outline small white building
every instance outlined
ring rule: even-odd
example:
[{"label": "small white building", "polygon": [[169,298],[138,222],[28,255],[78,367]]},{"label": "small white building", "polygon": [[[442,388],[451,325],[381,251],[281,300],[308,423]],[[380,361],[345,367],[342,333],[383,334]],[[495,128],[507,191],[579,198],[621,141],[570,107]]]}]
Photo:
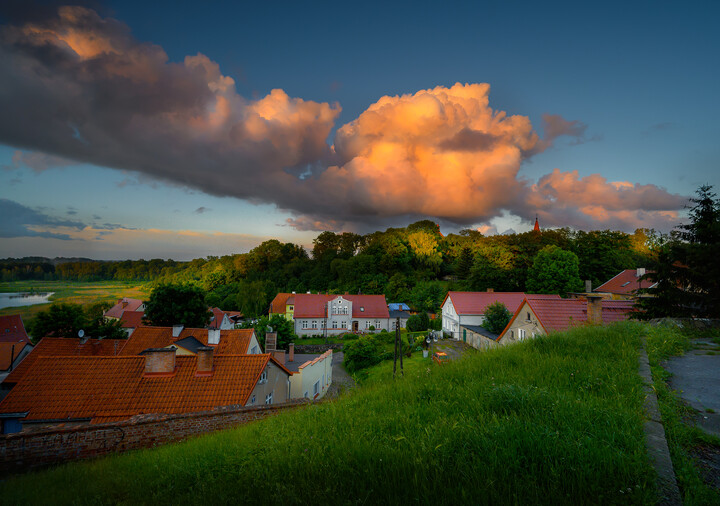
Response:
[{"label": "small white building", "polygon": [[290,399],[306,398],[313,400],[321,399],[326,393],[332,382],[332,363],[333,357],[332,350],[329,350],[320,355],[301,355],[290,352],[284,365],[288,369],[292,372],[290,379]]}]

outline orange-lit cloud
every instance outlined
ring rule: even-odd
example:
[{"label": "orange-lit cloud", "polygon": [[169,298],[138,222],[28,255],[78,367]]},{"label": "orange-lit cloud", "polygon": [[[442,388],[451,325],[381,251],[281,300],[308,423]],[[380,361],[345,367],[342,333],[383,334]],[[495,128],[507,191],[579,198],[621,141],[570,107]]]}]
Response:
[{"label": "orange-lit cloud", "polygon": [[625,228],[671,224],[685,199],[655,186],[606,181],[599,174],[580,178],[576,172],[553,171],[534,184],[519,175],[523,161],[550,147],[559,136],[569,136],[576,143],[585,141],[586,124],[549,114],[542,117],[543,137],[538,136],[527,116],[509,115],[490,106],[489,84],[453,84],[399,96],[383,96],[356,119],[339,127],[331,146],[326,142],[341,110],[339,105],[294,98],[279,88],[253,101],[238,95],[233,78],[223,75],[218,64],[200,53],[172,63],[161,46],[134,40],[127,26],[82,7],[62,7],[54,17],[3,28],[0,34],[0,109],[0,142],[71,160],[137,172],[153,178],[200,189],[211,194],[237,197],[254,202],[270,202],[294,215],[287,224],[303,230],[369,228],[425,217],[466,225],[480,225],[504,214],[531,217],[540,212],[544,226],[611,227]]}]

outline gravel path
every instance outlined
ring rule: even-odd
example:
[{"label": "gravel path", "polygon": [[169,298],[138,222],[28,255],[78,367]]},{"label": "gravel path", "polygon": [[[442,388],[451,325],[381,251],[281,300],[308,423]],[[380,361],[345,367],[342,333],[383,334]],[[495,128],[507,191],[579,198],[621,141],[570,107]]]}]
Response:
[{"label": "gravel path", "polygon": [[351,376],[346,371],[342,364],[345,355],[340,351],[336,352],[333,352],[332,373],[333,374],[332,383],[325,396],[326,399],[331,399],[336,398],[344,392],[355,387],[355,382]]}]

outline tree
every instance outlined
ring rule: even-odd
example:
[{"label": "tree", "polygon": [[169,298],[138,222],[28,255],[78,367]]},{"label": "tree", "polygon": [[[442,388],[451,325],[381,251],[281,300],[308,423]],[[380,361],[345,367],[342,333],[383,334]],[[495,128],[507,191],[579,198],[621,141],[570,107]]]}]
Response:
[{"label": "tree", "polygon": [[458,279],[465,279],[469,276],[474,260],[473,254],[471,248],[466,246],[462,248],[460,255],[457,260],[455,266],[455,273]]},{"label": "tree", "polygon": [[292,322],[277,313],[270,316],[264,316],[258,320],[254,324],[250,322],[245,322],[242,327],[245,328],[254,328],[256,336],[263,349],[265,348],[265,334],[270,326],[277,335],[276,346],[278,350],[284,350],[288,348],[288,344],[296,339]]},{"label": "tree", "polygon": [[175,324],[181,324],[186,327],[201,328],[205,327],[210,321],[212,314],[208,309],[205,299],[205,294],[203,290],[195,285],[185,284],[163,284],[158,286],[152,291],[149,299],[145,304],[145,319],[150,325],[159,326],[171,326]]},{"label": "tree", "polygon": [[484,321],[482,325],[483,327],[494,334],[498,335],[502,332],[509,322],[512,316],[512,315],[505,305],[501,302],[497,301],[486,308],[485,312]]},{"label": "tree", "polygon": [[30,332],[34,339],[38,340],[45,336],[49,336],[69,338],[77,338],[79,330],[84,330],[88,323],[86,315],[82,308],[79,304],[65,303],[54,304],[46,311],[39,312],[29,325]]},{"label": "tree", "polygon": [[421,311],[419,314],[411,316],[408,320],[406,324],[407,330],[411,332],[418,332],[425,331],[430,329],[430,321],[428,316],[425,311]]},{"label": "tree", "polygon": [[536,256],[531,267],[528,272],[527,291],[531,293],[540,293],[564,295],[569,292],[582,290],[582,283],[579,276],[578,257],[572,252],[563,250],[556,246],[545,246]]},{"label": "tree", "polygon": [[380,343],[374,336],[369,335],[367,336],[362,336],[358,339],[345,344],[343,349],[344,357],[344,364],[349,373],[353,373],[359,370],[376,364],[382,361],[382,347]]}]

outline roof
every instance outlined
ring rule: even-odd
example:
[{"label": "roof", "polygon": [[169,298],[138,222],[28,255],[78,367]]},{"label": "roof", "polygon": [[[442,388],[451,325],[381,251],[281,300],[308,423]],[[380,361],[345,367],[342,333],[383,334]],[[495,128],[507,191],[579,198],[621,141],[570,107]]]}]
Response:
[{"label": "roof", "polygon": [[33,374],[17,385],[0,404],[0,413],[29,412],[25,420],[90,419],[95,423],[126,419],[134,415],[154,413],[174,414],[209,410],[220,406],[245,405],[262,372],[271,360],[281,369],[288,373],[287,369],[276,363],[269,354],[259,355],[230,355],[213,357],[213,374],[196,376],[197,356],[176,356],[176,370],[168,375],[151,377],[144,374],[145,358],[141,356],[103,357],[41,357],[34,368]]},{"label": "roof", "polygon": [[399,310],[404,311],[408,311],[411,309],[408,304],[404,303],[388,303],[388,307],[390,311]]},{"label": "roof", "polygon": [[499,336],[493,333],[481,326],[475,325],[463,325],[460,327],[470,330],[475,333],[483,336],[488,338],[492,340],[496,340]]},{"label": "roof", "polygon": [[442,305],[443,307],[449,297],[458,315],[484,315],[487,307],[496,302],[500,302],[504,304],[511,313],[515,313],[522,303],[526,298],[539,299],[552,299],[559,300],[561,296],[554,294],[526,294],[523,292],[454,292],[450,291],[447,295]]},{"label": "roof", "polygon": [[198,349],[206,346],[204,344],[193,337],[189,337],[175,341],[174,341],[173,345],[184,349],[192,353],[196,354]]},{"label": "roof", "polygon": [[249,352],[249,348],[254,329],[242,329],[220,330],[220,339],[218,345],[212,345],[208,343],[208,329],[192,328],[183,329],[177,338],[172,336],[173,327],[140,327],[133,332],[122,351],[121,355],[137,355],[149,348],[164,348],[180,340],[193,337],[204,346],[212,346],[216,347],[215,353],[224,355],[233,354],[245,354]]},{"label": "roof", "polygon": [[295,294],[294,318],[324,318],[326,313],[326,304],[331,301],[341,297],[352,302],[352,318],[389,318],[389,312],[384,295],[352,295],[346,294],[342,295],[332,294]]},{"label": "roof", "polygon": [[124,311],[120,318],[122,328],[137,328],[143,326],[142,319],[144,315],[144,311]]},{"label": "roof", "polygon": [[44,337],[34,348],[6,378],[3,383],[18,383],[39,358],[43,356],[110,356],[119,355],[128,341],[123,339],[88,339],[84,341],[78,338],[60,338]]},{"label": "roof", "polygon": [[389,313],[389,318],[401,318],[405,319],[410,318],[411,315],[405,311],[399,310],[390,310]]},{"label": "roof", "polygon": [[270,313],[275,314],[284,314],[286,311],[286,307],[287,299],[295,294],[289,293],[278,293],[275,297],[271,303],[270,309]]},{"label": "roof", "polygon": [[31,343],[23,324],[21,316],[18,314],[12,315],[0,316],[0,342],[22,342]]},{"label": "roof", "polygon": [[644,280],[640,280],[636,269],[626,269],[608,281],[598,287],[592,291],[599,292],[603,292],[619,294],[625,294],[630,295],[636,292],[639,288],[646,289],[651,287],[656,284],[654,281]]},{"label": "roof", "polygon": [[143,305],[143,301],[138,299],[126,298],[122,298],[112,307],[105,312],[103,316],[120,319],[124,311],[136,311]]},{"label": "roof", "polygon": [[285,367],[292,372],[298,372],[301,366],[303,366],[307,363],[312,362],[321,355],[315,354],[302,354],[294,353],[294,359],[291,363],[288,359],[288,355],[286,353]]},{"label": "roof", "polygon": [[5,371],[9,370],[13,363],[17,358],[26,346],[32,346],[28,343],[22,342],[15,343],[9,342],[0,342],[0,371]]},{"label": "roof", "polygon": [[[564,299],[554,300],[528,299],[528,304],[537,317],[546,332],[566,330],[576,324],[587,323],[587,299]],[[633,310],[633,301],[610,301],[602,300],[602,319],[603,325],[627,319]],[[512,320],[519,314],[518,310]]]},{"label": "roof", "polygon": [[226,313],[214,306],[211,310],[213,317],[207,328],[215,329],[219,329],[221,325],[226,314]]}]

